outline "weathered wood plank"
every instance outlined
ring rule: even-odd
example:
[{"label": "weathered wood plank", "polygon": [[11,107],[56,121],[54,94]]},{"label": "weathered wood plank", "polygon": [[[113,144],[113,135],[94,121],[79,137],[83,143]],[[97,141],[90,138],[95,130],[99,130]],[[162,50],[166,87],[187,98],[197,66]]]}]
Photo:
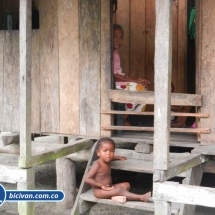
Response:
[{"label": "weathered wood plank", "polygon": [[59,55],[59,69],[60,91],[60,132],[70,134],[79,134],[79,89],[80,80],[79,65],[79,33],[79,0],[64,0],[62,3],[62,0],[58,0],[58,33]]},{"label": "weathered wood plank", "polygon": [[58,69],[59,65],[58,50],[58,30],[57,15],[58,9],[57,11],[58,3],[57,5],[58,0],[51,1],[40,1],[40,21],[41,19],[40,28],[40,64],[41,86],[41,132],[60,132],[60,121],[59,92],[59,74]]},{"label": "weathered wood plank", "polygon": [[130,39],[130,3],[133,3],[129,0],[118,0],[118,7],[116,13],[116,19],[115,23],[121,25],[123,29],[124,32],[123,37],[123,44],[119,50],[120,54],[121,65],[124,73],[128,76],[132,75],[130,73],[130,47],[129,43]]},{"label": "weathered wood plank", "polygon": [[171,206],[170,202],[164,201],[155,201],[154,206],[155,204],[155,211],[154,215],[171,215]]},{"label": "weathered wood plank", "polygon": [[177,82],[177,92],[181,93],[185,93],[186,91],[186,80],[187,80],[186,76],[186,72],[187,64],[186,66],[187,56],[187,0],[178,0],[178,24],[177,22],[178,32],[177,42],[178,48],[178,56],[177,60],[178,62],[177,69],[178,67]]},{"label": "weathered wood plank", "polygon": [[[101,109],[107,110],[111,110],[111,103],[108,98],[107,91],[111,89],[113,86],[112,63],[111,64],[112,48],[111,44],[112,38],[112,31],[109,29],[112,29],[111,14],[110,2],[105,0],[101,0],[101,96]],[[112,117],[112,116],[108,115],[110,116],[101,115],[101,124],[107,125],[111,125]],[[102,130],[101,132],[101,136],[111,136],[111,132]]]},{"label": "weathered wood plank", "polygon": [[22,182],[26,182],[27,179],[26,172],[24,169],[21,169],[16,166],[0,165],[0,180],[1,182],[12,183]]},{"label": "weathered wood plank", "polygon": [[[129,102],[140,103],[153,104],[155,103],[154,92],[150,91],[140,92],[135,92],[123,90],[110,90],[108,93],[111,101],[116,102],[124,103]],[[193,106],[201,106],[202,104],[202,96],[200,95],[188,94],[184,94],[172,93],[171,96],[171,105]],[[210,113],[205,111],[204,111],[204,113]]]},{"label": "weathered wood plank", "polygon": [[57,149],[43,153],[45,152],[40,153],[42,154],[33,155],[28,161],[28,163],[25,162],[25,159],[24,159],[20,157],[19,162],[19,166],[23,168],[27,168],[40,164],[44,163],[48,161],[55,160],[64,156],[92,147],[93,143],[93,141],[91,140],[83,140],[83,139],[71,144],[65,144],[63,148],[61,143],[58,145],[62,146],[58,149]]},{"label": "weathered wood plank", "polygon": [[[31,158],[31,41],[32,30],[31,27],[32,22],[31,21],[32,1],[28,0],[29,1],[21,0],[20,3],[20,35],[19,39],[20,49],[19,48],[20,54],[20,73],[19,77],[20,83],[20,89],[19,102],[20,100],[19,115],[21,120],[19,121],[20,131],[20,156],[26,163],[28,159]],[[28,178],[26,182],[28,184]]]},{"label": "weathered wood plank", "polygon": [[20,92],[19,85],[19,32],[17,31],[5,31],[4,46],[4,91],[3,95],[4,99],[4,103],[3,122],[2,130],[4,131],[19,132],[19,90]]},{"label": "weathered wood plank", "polygon": [[1,94],[0,99],[0,130],[2,130],[3,118],[3,113],[4,107],[3,109],[4,102],[3,98],[5,97],[3,97],[4,89],[4,66],[3,68],[4,62],[3,64],[4,60],[4,32],[2,31],[0,31],[0,96]]},{"label": "weathered wood plank", "polygon": [[[155,131],[155,128],[153,127],[145,127],[129,126],[103,126],[102,124],[101,129],[110,130],[121,130],[138,131]],[[197,129],[191,128],[169,128],[169,131],[172,132],[176,132],[193,133],[208,133],[210,132],[209,128],[195,128]]]},{"label": "weathered wood plank", "polygon": [[64,157],[56,160],[56,164],[57,184],[57,190],[61,190],[64,192],[65,196],[64,200],[58,203],[57,202],[57,207],[61,209],[71,209],[73,206],[76,196],[76,170],[74,161],[69,160],[71,159],[65,158]]},{"label": "weathered wood plank", "polygon": [[[126,111],[128,112],[124,111],[109,111],[101,110],[100,113],[103,114],[121,114],[136,115],[154,115],[154,112],[146,112],[148,111],[142,112],[136,112]],[[170,115],[173,116],[183,116],[196,117],[205,118],[209,117],[209,114],[197,113],[183,113],[175,112],[171,112]]]},{"label": "weathered wood plank", "polygon": [[213,93],[214,89],[214,84],[213,84],[215,76],[213,69],[215,64],[215,60],[212,56],[215,51],[215,45],[214,34],[215,18],[215,14],[213,9],[215,6],[215,1],[208,0],[204,1],[200,1],[201,7],[198,21],[200,21],[202,26],[199,33],[200,33],[198,41],[202,45],[198,45],[200,52],[198,58],[201,61],[198,76],[199,74],[199,83],[198,88],[199,86],[204,99],[204,103],[201,109],[201,113],[206,111],[210,114],[210,118],[204,119],[201,120],[201,125],[202,127],[206,125],[210,127],[211,131],[210,134],[205,135],[201,134],[201,145],[215,145],[215,126],[214,122],[215,114],[214,108],[215,104],[215,94]]},{"label": "weathered wood plank", "polygon": [[215,189],[213,188],[203,187],[188,185],[182,185],[180,184],[176,185],[170,184],[166,184],[165,182],[163,183],[154,183],[153,186],[153,198],[156,200],[163,201],[167,201],[195,205],[199,205],[209,207],[214,207],[215,195]]},{"label": "weathered wood plank", "polygon": [[40,48],[39,44],[40,34],[38,30],[32,30],[32,35],[31,64],[31,99],[32,97],[31,106],[32,107],[31,114],[31,132],[34,133],[40,133],[41,131],[41,120],[40,115],[41,105],[40,101],[41,91],[41,87],[40,82],[41,84],[40,67],[40,58],[39,56],[40,52]]},{"label": "weathered wood plank", "polygon": [[101,25],[101,16],[100,18],[101,10],[101,2],[98,0],[80,0],[80,20],[85,20],[84,22],[80,22],[80,57],[81,55],[80,64],[80,74],[81,78],[80,83],[80,135],[100,135],[100,79],[100,75],[101,63],[100,65],[101,55],[100,49],[101,35],[100,28],[97,27]]},{"label": "weathered wood plank", "polygon": [[14,143],[19,143],[19,133],[10,133],[8,134],[1,134],[1,138],[4,146]]},{"label": "weathered wood plank", "polygon": [[[149,90],[154,91],[154,64],[155,44],[155,0],[145,0],[145,22],[146,20],[145,27],[145,35],[144,33],[145,39],[145,63],[146,63],[145,68],[145,78],[150,81]],[[141,7],[140,10],[142,10]],[[137,22],[139,21],[138,19]]]},{"label": "weathered wood plank", "polygon": [[140,77],[145,78],[145,71],[146,73],[145,66],[145,33],[145,4],[145,0],[132,0],[130,3],[130,42],[129,40],[130,50],[129,54],[130,58],[130,62],[129,75],[133,77]]},{"label": "weathered wood plank", "polygon": [[201,146],[194,148],[192,151],[193,154],[198,154],[211,155],[215,155],[215,146]]}]

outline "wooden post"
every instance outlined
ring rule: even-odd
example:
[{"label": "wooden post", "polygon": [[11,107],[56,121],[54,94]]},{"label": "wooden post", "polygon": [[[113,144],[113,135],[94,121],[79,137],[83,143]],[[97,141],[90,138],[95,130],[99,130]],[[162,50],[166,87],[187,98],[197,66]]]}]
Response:
[{"label": "wooden post", "polygon": [[155,201],[154,206],[155,204],[155,211],[154,215],[171,215],[171,209],[170,204],[169,202],[161,201]]},{"label": "wooden post", "polygon": [[[181,182],[184,184],[191,185],[195,185],[200,186],[202,178],[203,173],[203,169],[202,165],[199,165],[187,171],[187,175],[185,179]],[[181,204],[180,211],[179,215],[194,215],[195,213],[196,206],[194,205],[185,204]]]},{"label": "wooden post", "polygon": [[169,130],[170,126],[170,92],[172,61],[172,0],[156,0],[156,24],[155,47],[155,107],[154,126],[155,130],[154,135],[154,170],[168,170],[169,153],[169,144],[170,134]]},{"label": "wooden post", "polygon": [[[101,0],[101,96],[101,110],[111,110],[111,102],[107,93],[111,88],[113,80],[112,79],[112,65],[111,61],[112,51],[111,43],[112,37],[112,28],[111,15],[110,2],[112,1]],[[106,126],[104,125],[110,126],[111,124],[111,115],[102,114],[101,117],[101,125]],[[101,130],[101,136],[111,136],[111,131],[109,131]]]},{"label": "wooden post", "polygon": [[[26,169],[25,168],[26,174],[26,178],[27,178],[26,182],[18,182],[17,185],[17,189],[20,190],[31,190],[35,189],[35,169],[33,166],[32,168]],[[18,209],[19,215],[34,215],[35,213],[35,203],[33,202],[18,202]]]},{"label": "wooden post", "polygon": [[[30,73],[31,67],[31,23],[32,17],[31,19],[32,1],[30,0],[20,0],[20,20],[19,24],[20,28],[20,158],[24,158],[26,165],[31,155],[31,71]],[[25,183],[18,183],[18,189],[22,190],[31,189],[35,189],[35,181],[34,183],[35,177],[34,168],[26,169],[27,179]],[[18,207],[20,215],[35,215],[35,203],[25,202],[19,202]]]},{"label": "wooden post", "polygon": [[20,157],[27,159],[31,157],[31,75],[30,71],[31,67],[31,16],[32,0],[20,0],[20,56]]},{"label": "wooden post", "polygon": [[65,194],[65,199],[57,204],[58,209],[59,208],[66,209],[71,209],[73,206],[75,201],[76,195],[76,179],[75,162],[67,158],[63,157],[56,160],[56,164],[57,182],[57,190],[62,190]]}]

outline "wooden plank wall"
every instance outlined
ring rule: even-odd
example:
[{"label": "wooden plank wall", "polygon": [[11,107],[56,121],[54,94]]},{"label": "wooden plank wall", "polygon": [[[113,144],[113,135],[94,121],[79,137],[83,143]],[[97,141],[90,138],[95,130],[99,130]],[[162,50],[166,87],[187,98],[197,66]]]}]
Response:
[{"label": "wooden plank wall", "polygon": [[59,93],[59,73],[58,48],[58,15],[57,17],[58,9],[58,0],[54,0],[50,1],[40,1],[39,9],[40,13],[40,64],[41,86],[41,132],[54,132],[58,133],[60,131],[59,98],[60,98]]},{"label": "wooden plank wall", "polygon": [[[155,25],[155,0],[118,0],[118,9],[114,18],[114,22],[122,25],[124,32],[124,41],[120,51],[121,62],[124,72],[128,75],[142,77],[148,79],[151,83],[149,90],[154,90],[154,57]],[[173,0],[173,55],[172,80],[176,88],[174,92],[181,93],[186,92],[186,58],[187,18],[187,5],[186,0]]]},{"label": "wooden plank wall", "polygon": [[5,31],[4,44],[4,51],[3,55],[4,61],[3,65],[4,69],[4,76],[3,80],[4,88],[3,101],[4,99],[3,121],[2,130],[5,131],[12,130],[17,132],[19,129],[19,92],[19,79],[19,32],[17,31],[13,31],[13,33],[8,32],[10,31]]},{"label": "wooden plank wall", "polygon": [[72,0],[58,0],[58,27],[59,61],[59,68],[60,90],[60,133],[68,133],[79,134],[79,125],[79,88],[80,80],[79,65],[79,2],[76,0],[70,1]]},{"label": "wooden plank wall", "polygon": [[215,28],[215,12],[214,14],[215,0],[206,0],[202,1],[197,1],[197,6],[200,6],[202,8],[196,8],[200,15],[197,19],[199,24],[197,28],[199,34],[196,41],[198,53],[197,54],[198,67],[197,74],[197,89],[203,96],[203,105],[201,108],[201,113],[209,113],[209,117],[201,120],[201,127],[206,127],[206,126],[210,128],[210,133],[206,135],[207,134],[201,134],[201,144],[206,145],[215,145],[215,126],[214,121],[215,117],[215,113],[214,109],[215,105],[215,96],[214,91],[215,75],[214,71],[215,63],[214,55],[215,51],[215,42],[214,38]]},{"label": "wooden plank wall", "polygon": [[80,20],[82,20],[80,23],[80,76],[80,134],[85,135],[96,136],[100,135],[100,53],[100,38],[101,32],[100,28],[97,27],[101,25],[101,0],[80,0]]}]

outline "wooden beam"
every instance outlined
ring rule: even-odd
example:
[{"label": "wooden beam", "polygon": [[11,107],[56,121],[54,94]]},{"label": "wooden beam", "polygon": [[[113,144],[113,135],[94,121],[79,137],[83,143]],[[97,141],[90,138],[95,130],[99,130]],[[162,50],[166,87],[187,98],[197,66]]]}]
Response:
[{"label": "wooden beam", "polygon": [[[115,110],[109,111],[101,110],[100,113],[103,114],[120,114],[135,115],[154,115],[154,112],[150,112],[144,111],[146,112],[141,112],[125,111],[113,111]],[[170,115],[173,116],[181,116],[196,117],[205,118],[209,117],[209,114],[197,113],[183,113],[175,112],[171,112]]]},{"label": "wooden beam", "polygon": [[[153,131],[151,132],[155,131],[155,128],[153,127],[144,127],[128,126],[101,126],[101,129],[110,130],[122,130],[139,131]],[[170,133],[171,132],[175,132],[190,133],[209,133],[209,128],[194,128],[196,129],[192,128],[169,128]]]},{"label": "wooden beam", "polygon": [[[131,102],[132,103],[138,103],[155,104],[155,92],[151,91],[137,92],[128,91],[124,90],[109,90],[108,95],[109,93],[109,97],[112,102],[127,103]],[[191,94],[187,94],[171,93],[171,105],[191,106],[202,106],[202,97],[201,95]]]},{"label": "wooden beam", "polygon": [[155,105],[154,128],[155,126],[154,137],[154,170],[167,170],[169,161],[169,144],[170,134],[169,130],[170,126],[170,102],[171,80],[172,58],[172,0],[156,0],[156,23],[155,46],[155,93],[154,97]]},{"label": "wooden beam", "polygon": [[168,201],[172,202],[189,204],[194,205],[199,205],[207,207],[214,207],[215,197],[215,188],[201,187],[197,186],[185,185],[178,184],[176,185],[164,183],[154,183],[153,186],[153,197],[155,201]]},{"label": "wooden beam", "polygon": [[[111,1],[101,0],[101,96],[101,109],[107,110],[111,110],[111,103],[108,97],[107,91],[112,88],[113,81],[112,78],[112,62],[111,64],[112,48],[111,42],[112,40],[112,23],[111,16],[112,18],[111,9]],[[101,118],[101,124],[107,125],[111,125],[112,117],[106,115],[102,115]],[[112,132],[110,131],[101,130],[101,136],[111,136]]]},{"label": "wooden beam", "polygon": [[213,145],[209,146],[200,146],[193,149],[192,152],[194,154],[198,154],[211,155],[215,155],[215,146],[211,146]]},{"label": "wooden beam", "polygon": [[169,166],[168,170],[164,171],[155,171],[153,182],[159,181],[162,182],[172,178],[182,173],[199,165],[209,160],[211,158],[199,155],[194,155],[194,156],[191,154],[183,158],[175,160],[169,164]]},{"label": "wooden beam", "polygon": [[31,156],[31,71],[31,30],[32,32],[31,25],[31,20],[32,0],[20,0],[20,17],[19,21],[20,33],[20,158],[28,160]]},{"label": "wooden beam", "polygon": [[28,163],[25,162],[25,158],[20,157],[19,160],[19,166],[23,168],[27,168],[40,164],[53,160],[55,160],[62,157],[70,154],[73,153],[92,147],[93,143],[93,141],[91,140],[85,140],[83,139],[74,143],[69,144],[65,144],[65,147],[61,147],[60,149],[56,149],[52,151],[32,156],[31,159],[29,159]]}]

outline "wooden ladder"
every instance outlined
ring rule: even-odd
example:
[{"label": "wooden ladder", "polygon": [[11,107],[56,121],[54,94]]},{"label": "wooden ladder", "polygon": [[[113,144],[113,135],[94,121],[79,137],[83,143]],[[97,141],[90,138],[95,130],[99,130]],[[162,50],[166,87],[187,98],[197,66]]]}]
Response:
[{"label": "wooden ladder", "polygon": [[[97,203],[101,203],[114,206],[118,206],[137,209],[141,210],[150,211],[154,211],[154,204],[152,198],[148,203],[136,201],[127,201],[126,203],[122,204],[113,201],[109,199],[97,199],[94,195],[92,190],[90,186],[84,182],[86,174],[88,173],[89,169],[92,164],[97,158],[95,151],[97,143],[97,141],[92,148],[89,160],[88,161],[82,181],[77,195],[76,200],[72,209],[71,215],[89,215],[91,207]],[[141,156],[146,158],[143,160],[138,160],[130,159],[132,150],[128,150],[130,154],[127,161],[115,161],[111,162],[111,169],[117,169],[137,172],[148,173],[153,174],[153,154],[147,154],[137,153],[137,156],[133,155],[135,158],[139,155],[138,159],[141,159]],[[171,212],[175,215],[179,215],[180,205],[173,204]],[[125,149],[116,149],[116,155],[126,156]],[[173,162],[175,159],[175,157],[172,157]],[[183,155],[187,157],[187,153]],[[169,182],[172,183],[177,183],[175,182]]]}]

